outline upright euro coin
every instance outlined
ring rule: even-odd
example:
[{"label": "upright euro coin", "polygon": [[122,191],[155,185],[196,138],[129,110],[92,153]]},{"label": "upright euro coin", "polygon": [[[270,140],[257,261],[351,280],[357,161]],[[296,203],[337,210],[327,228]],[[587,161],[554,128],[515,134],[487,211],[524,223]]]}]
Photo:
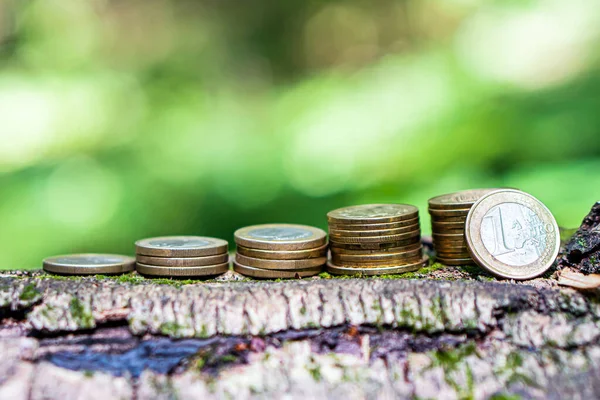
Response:
[{"label": "upright euro coin", "polygon": [[466,238],[468,249],[476,263],[493,274],[506,278],[520,280],[530,279],[541,275],[551,267],[558,255],[560,244],[559,230],[555,219],[547,207],[534,197],[519,190],[498,190],[485,195],[472,206],[466,221]]},{"label": "upright euro coin", "polygon": [[135,267],[135,259],[131,257],[111,254],[74,254],[72,255],[64,255],[47,258],[43,260],[43,269],[48,272],[59,274],[78,275],[103,274],[115,274],[133,271]]}]

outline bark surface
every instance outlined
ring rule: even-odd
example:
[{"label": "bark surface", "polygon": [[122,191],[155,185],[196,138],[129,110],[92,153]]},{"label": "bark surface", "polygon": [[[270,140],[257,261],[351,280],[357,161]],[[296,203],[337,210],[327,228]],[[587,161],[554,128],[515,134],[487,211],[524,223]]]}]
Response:
[{"label": "bark surface", "polygon": [[0,273],[0,355],[0,398],[27,399],[135,398],[139,399],[178,398],[258,398],[287,395],[292,398],[534,398],[600,398],[600,305],[595,295],[558,287],[552,277],[521,283],[494,280],[471,268],[434,266],[403,277],[413,279],[333,279],[321,278],[280,282],[247,282],[231,271],[215,282],[172,282],[145,280],[134,275],[117,278],[100,277],[59,279],[38,272]]}]

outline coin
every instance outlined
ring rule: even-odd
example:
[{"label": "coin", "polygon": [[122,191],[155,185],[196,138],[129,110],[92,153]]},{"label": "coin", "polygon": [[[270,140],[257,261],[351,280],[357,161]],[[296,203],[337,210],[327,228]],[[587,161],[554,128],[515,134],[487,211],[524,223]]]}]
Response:
[{"label": "coin", "polygon": [[353,230],[357,231],[368,230],[377,230],[394,229],[401,228],[412,225],[419,224],[419,217],[402,221],[385,223],[362,223],[358,224],[338,223],[333,223],[331,222],[328,224],[330,229],[343,230]]},{"label": "coin", "polygon": [[137,255],[136,259],[138,263],[155,266],[189,267],[205,266],[219,264],[227,262],[229,257],[230,256],[226,253],[218,255],[201,257],[188,257],[184,258],[164,257],[156,257],[140,255]]},{"label": "coin", "polygon": [[365,237],[346,237],[336,236],[330,240],[335,243],[348,244],[360,244],[375,243],[379,244],[384,243],[392,243],[401,241],[406,240],[411,238],[420,237],[420,230],[394,235],[379,236],[373,237],[369,236]]},{"label": "coin", "polygon": [[328,221],[339,224],[345,223],[350,224],[375,223],[388,223],[413,219],[418,217],[418,209],[412,205],[398,204],[367,204],[347,207],[334,210],[327,214]]},{"label": "coin", "polygon": [[333,240],[337,237],[355,237],[378,236],[388,236],[395,235],[417,231],[420,229],[419,224],[399,228],[382,230],[361,230],[357,231],[353,230],[345,230],[329,229],[330,240]]},{"label": "coin", "polygon": [[446,233],[442,234],[438,233],[433,233],[432,236],[436,237],[442,240],[460,240],[464,238],[464,233]]},{"label": "coin", "polygon": [[431,198],[428,202],[429,208],[440,210],[448,209],[448,210],[469,208],[480,198],[484,195],[499,189],[471,189],[438,196]]},{"label": "coin", "polygon": [[133,271],[135,267],[135,261],[132,257],[110,254],[73,254],[71,255],[65,255],[50,257],[43,260],[43,269],[48,272],[59,274],[79,275],[98,274],[115,274]]},{"label": "coin", "polygon": [[256,278],[269,279],[286,279],[314,276],[322,271],[322,267],[318,267],[305,269],[291,270],[274,270],[257,268],[240,264],[234,261],[233,265],[233,269],[237,272],[244,275]]},{"label": "coin", "polygon": [[415,271],[427,265],[429,260],[427,255],[417,262],[405,265],[395,266],[376,267],[370,268],[348,267],[338,266],[330,262],[327,263],[326,270],[331,273],[339,275],[353,275],[357,274],[370,276],[375,275],[398,274]]},{"label": "coin", "polygon": [[469,250],[476,263],[495,275],[506,278],[521,280],[530,279],[542,274],[550,268],[557,257],[560,245],[560,237],[556,220],[546,206],[533,196],[517,190],[498,190],[484,196],[474,204],[467,218],[466,227],[466,238]]},{"label": "coin", "polygon": [[449,216],[445,217],[439,216],[435,216],[431,215],[431,221],[437,223],[451,223],[456,222],[464,224],[466,220],[466,215],[456,216]]},{"label": "coin", "polygon": [[455,222],[438,222],[434,220],[432,220],[431,225],[432,225],[432,229],[437,231],[456,230],[463,230],[464,232],[465,226],[465,221]]},{"label": "coin", "polygon": [[306,269],[324,265],[327,261],[327,257],[321,257],[298,260],[283,260],[261,259],[249,257],[240,254],[236,254],[236,262],[243,265],[257,268],[266,269],[284,270],[301,269]]},{"label": "coin", "polygon": [[160,237],[141,240],[136,242],[136,253],[141,255],[161,257],[196,257],[216,255],[226,253],[228,249],[228,243],[224,240],[210,237],[188,236],[171,236],[169,237]]},{"label": "coin", "polygon": [[328,246],[326,245],[313,249],[289,251],[278,251],[254,249],[237,245],[237,253],[248,257],[252,257],[262,259],[287,260],[299,260],[318,257],[325,257]]},{"label": "coin", "polygon": [[381,250],[385,249],[398,247],[411,245],[416,243],[420,243],[420,236],[415,236],[408,239],[402,240],[396,242],[386,243],[339,243],[332,241],[329,245],[330,249],[355,250]]},{"label": "coin", "polygon": [[430,207],[428,211],[432,218],[437,219],[438,217],[442,218],[459,217],[466,218],[470,209],[469,208],[461,209],[446,210],[442,210],[432,209]]},{"label": "coin", "polygon": [[229,262],[219,264],[206,266],[192,267],[175,267],[155,266],[138,263],[136,265],[136,269],[138,273],[145,275],[168,277],[197,277],[218,275],[226,272],[229,268]]},{"label": "coin", "polygon": [[419,249],[401,253],[392,253],[357,255],[349,255],[332,253],[331,258],[332,262],[337,265],[342,266],[370,264],[377,265],[383,265],[391,263],[397,263],[394,265],[402,264],[405,260],[409,260],[416,257],[421,258],[422,256],[422,248]]},{"label": "coin", "polygon": [[330,247],[331,252],[336,254],[355,255],[381,254],[394,253],[400,253],[408,251],[415,250],[422,248],[422,245],[420,241],[413,241],[413,243],[408,245],[399,246],[382,248],[372,249],[350,249],[339,247]]},{"label": "coin", "polygon": [[312,249],[323,246],[327,241],[327,236],[326,232],[320,229],[308,226],[289,224],[267,224],[246,227],[239,229],[234,233],[235,241],[238,245],[255,249],[284,251],[297,250]]},{"label": "coin", "polygon": [[475,263],[472,258],[469,257],[465,258],[443,258],[438,256],[437,258],[436,256],[436,261],[440,262],[442,264],[452,266],[470,265],[475,264]]}]

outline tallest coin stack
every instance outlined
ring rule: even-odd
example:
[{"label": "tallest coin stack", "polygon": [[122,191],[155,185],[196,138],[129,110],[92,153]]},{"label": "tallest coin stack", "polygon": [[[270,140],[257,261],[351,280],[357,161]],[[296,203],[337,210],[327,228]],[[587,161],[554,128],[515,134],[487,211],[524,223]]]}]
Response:
[{"label": "tallest coin stack", "polygon": [[328,272],[336,274],[357,274],[372,275],[393,274],[413,271],[423,266],[428,260],[423,258],[420,240],[420,230],[418,209],[412,205],[394,204],[372,204],[347,207],[328,212],[329,234],[331,259],[327,267]]},{"label": "tallest coin stack", "polygon": [[432,198],[428,201],[429,211],[431,218],[433,244],[437,255],[437,260],[443,264],[454,266],[459,265],[473,264],[474,263],[468,250],[465,235],[465,227],[467,216],[472,206],[483,196],[495,190],[496,189],[472,189],[438,196]]}]

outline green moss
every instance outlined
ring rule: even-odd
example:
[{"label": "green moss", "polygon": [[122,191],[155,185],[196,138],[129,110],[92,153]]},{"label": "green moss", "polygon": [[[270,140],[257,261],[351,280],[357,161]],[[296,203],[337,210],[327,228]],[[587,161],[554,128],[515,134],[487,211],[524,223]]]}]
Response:
[{"label": "green moss", "polygon": [[225,355],[224,355],[219,358],[220,363],[232,363],[236,361],[237,359],[237,357],[233,355],[229,354]]},{"label": "green moss", "polygon": [[84,377],[89,378],[90,378],[94,376],[94,372],[90,370],[85,370],[84,373]]},{"label": "green moss", "polygon": [[69,309],[72,317],[78,326],[85,328],[91,328],[95,327],[95,321],[91,313],[85,307],[78,298],[74,297],[70,300]]},{"label": "green moss", "polygon": [[476,354],[476,347],[474,343],[470,343],[451,350],[446,351],[442,350],[434,351],[432,354],[435,366],[440,366],[446,371],[454,371],[458,369],[459,365],[466,357]]},{"label": "green moss", "polygon": [[498,393],[496,394],[495,394],[490,397],[490,400],[521,400],[522,398],[521,396],[514,394],[502,393]]},{"label": "green moss", "polygon": [[165,322],[160,325],[159,330],[162,334],[173,337],[177,337],[181,336],[181,331],[183,327],[177,323],[175,322]]},{"label": "green moss", "polygon": [[201,327],[201,329],[198,335],[198,337],[203,338],[207,338],[211,335],[208,334],[208,330],[207,326],[203,324]]},{"label": "green moss", "polygon": [[300,314],[305,315],[306,315],[307,311],[306,307],[304,306],[303,305],[300,309]]},{"label": "green moss", "polygon": [[312,377],[316,382],[320,382],[322,379],[322,375],[321,370],[319,365],[307,369],[309,370],[308,371]]},{"label": "green moss", "polygon": [[41,292],[36,288],[36,286],[32,284],[27,284],[23,289],[20,295],[19,294],[19,299],[24,302],[30,302],[36,300],[41,296]]},{"label": "green moss", "polygon": [[[469,367],[468,364],[464,363],[464,359],[476,353],[476,347],[474,343],[470,343],[452,350],[445,351],[439,350],[432,353],[433,362],[431,367],[441,367],[444,371],[444,376],[446,381],[456,392],[459,399],[474,399],[474,381],[472,372]],[[465,369],[466,381],[466,387],[460,385],[452,379],[452,375],[460,370],[463,366]]]}]

